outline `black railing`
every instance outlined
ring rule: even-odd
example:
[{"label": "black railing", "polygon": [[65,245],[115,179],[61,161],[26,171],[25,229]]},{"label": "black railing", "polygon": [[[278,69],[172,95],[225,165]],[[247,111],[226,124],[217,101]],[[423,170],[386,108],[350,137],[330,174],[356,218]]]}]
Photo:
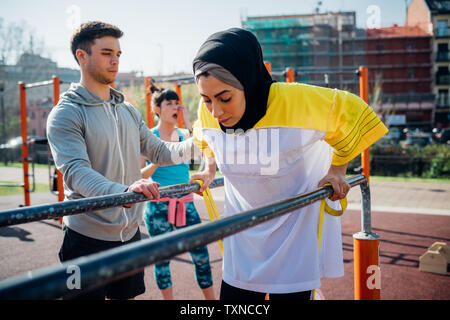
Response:
[{"label": "black railing", "polygon": [[[272,204],[211,222],[185,228],[163,235],[143,240],[99,253],[65,262],[60,265],[29,272],[25,275],[16,276],[0,282],[0,299],[54,299],[62,296],[71,297],[138,272],[147,266],[165,260],[203,245],[216,241],[225,237],[308,205],[314,202],[331,196],[333,192],[332,186],[325,186],[314,191],[286,199]],[[362,175],[357,175],[346,180],[352,187],[360,184],[362,197],[361,231],[357,234],[371,235],[370,191],[366,177]],[[76,269],[80,277],[79,285],[80,289],[73,288],[67,284],[73,273]]]},{"label": "black railing", "polygon": [[450,75],[448,74],[436,74],[436,84],[439,85],[449,85],[450,83]]},{"label": "black railing", "polygon": [[[0,212],[0,227],[20,224],[30,222],[53,218],[57,218],[68,215],[72,215],[90,211],[104,209],[134,203],[149,201],[142,193],[126,192],[126,193],[114,194],[103,196],[67,201],[51,204],[47,204],[29,207],[13,209]],[[160,194],[161,198],[177,195],[191,193],[199,190],[200,186],[196,181],[191,183],[182,184],[160,188]],[[210,188],[223,186],[223,178],[217,178],[211,183]]]}]

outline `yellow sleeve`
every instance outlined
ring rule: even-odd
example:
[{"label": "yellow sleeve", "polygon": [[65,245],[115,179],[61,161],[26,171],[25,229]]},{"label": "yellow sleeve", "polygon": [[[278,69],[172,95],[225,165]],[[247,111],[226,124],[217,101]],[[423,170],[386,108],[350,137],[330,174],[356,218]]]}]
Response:
[{"label": "yellow sleeve", "polygon": [[275,127],[301,128],[306,129],[317,130],[325,132],[327,129],[327,121],[330,110],[334,100],[335,90],[311,85],[296,83],[273,83],[270,89],[268,101],[268,108],[266,114],[255,126],[254,128]]},{"label": "yellow sleeve", "polygon": [[209,112],[204,105],[202,99],[200,99],[198,111],[198,119],[194,122],[193,127],[193,138],[194,142],[197,147],[206,157],[210,158],[214,157],[214,154],[206,142],[203,138],[202,133],[202,128],[210,127],[211,123],[212,119],[209,119],[208,116]]},{"label": "yellow sleeve", "polygon": [[388,130],[368,104],[361,98],[351,93],[345,91],[337,90],[334,101],[329,115],[327,132],[324,140],[329,143],[334,149],[332,160],[332,165],[343,165],[351,160],[361,153],[388,132]]},{"label": "yellow sleeve", "polygon": [[267,114],[254,126],[258,128],[267,127],[288,127],[318,130],[326,134],[325,139],[334,149],[332,160],[332,165],[343,165],[361,153],[372,144],[389,131],[387,129],[370,107],[359,97],[346,91],[296,83],[273,83],[269,94]]}]

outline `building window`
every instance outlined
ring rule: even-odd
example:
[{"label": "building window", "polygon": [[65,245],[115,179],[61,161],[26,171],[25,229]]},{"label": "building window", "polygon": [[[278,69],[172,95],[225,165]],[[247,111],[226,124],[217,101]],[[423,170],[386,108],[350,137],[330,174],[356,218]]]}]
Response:
[{"label": "building window", "polygon": [[450,1],[441,1],[441,3],[440,3],[442,7],[442,9],[446,10],[450,10]]},{"label": "building window", "polygon": [[438,46],[438,51],[441,52],[447,52],[449,50],[448,45],[448,43],[439,43]]},{"label": "building window", "polygon": [[438,20],[437,23],[437,31],[436,29],[437,36],[447,36],[449,35],[448,28],[447,20]]},{"label": "building window", "polygon": [[448,43],[439,43],[438,45],[438,49],[436,57],[436,61],[450,61],[450,57],[449,52]]},{"label": "building window", "polygon": [[446,89],[441,89],[438,91],[438,95],[437,106],[440,107],[446,107],[450,105],[449,96],[449,91]]},{"label": "building window", "polygon": [[439,85],[449,85],[450,83],[450,73],[448,67],[439,67],[436,74],[436,84]]},{"label": "building window", "polygon": [[445,75],[449,74],[449,68],[447,67],[438,67],[438,74],[445,74]]}]

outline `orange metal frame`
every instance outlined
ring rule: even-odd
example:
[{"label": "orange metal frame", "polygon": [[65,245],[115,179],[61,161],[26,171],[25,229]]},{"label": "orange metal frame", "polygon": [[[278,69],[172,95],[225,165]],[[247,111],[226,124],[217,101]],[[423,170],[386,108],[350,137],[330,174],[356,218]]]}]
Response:
[{"label": "orange metal frame", "polygon": [[31,189],[30,191],[29,176],[29,159],[28,136],[27,120],[26,105],[26,94],[25,83],[19,81],[20,103],[20,115],[21,125],[22,147],[22,165],[23,169],[24,189],[24,200],[25,206],[30,206],[30,195]]},{"label": "orange metal frame", "polygon": [[152,94],[150,88],[152,80],[152,78],[150,77],[146,77],[145,80],[145,93],[146,111],[147,125],[150,129],[154,127],[154,121],[152,109],[151,104]]},{"label": "orange metal frame", "polygon": [[[29,164],[30,160],[29,155],[28,130],[27,117],[27,110],[26,95],[27,85],[23,82],[19,82],[20,108],[21,131],[22,143],[22,161],[24,185],[24,206],[31,206],[30,197],[30,187],[29,176],[30,178],[29,169]],[[36,86],[50,85],[51,83],[53,86],[53,98],[54,102],[53,105],[56,106],[59,100],[60,90],[60,81],[59,77],[53,77],[52,81],[41,82],[43,84],[36,84]],[[58,202],[64,201],[63,181],[61,173],[57,169],[57,174]],[[29,84],[30,88],[34,85],[33,84]]]},{"label": "orange metal frame", "polygon": [[[175,91],[177,94],[179,98],[179,104],[182,105],[182,94],[181,85],[177,82],[174,83],[175,87]],[[181,110],[179,110],[178,113],[177,127],[180,128],[182,128],[184,123],[183,114]]]}]

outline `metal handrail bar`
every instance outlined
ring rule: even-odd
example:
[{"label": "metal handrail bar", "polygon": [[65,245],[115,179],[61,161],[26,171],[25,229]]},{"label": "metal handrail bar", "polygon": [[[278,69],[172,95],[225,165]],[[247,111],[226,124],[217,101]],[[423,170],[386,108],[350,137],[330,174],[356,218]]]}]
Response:
[{"label": "metal handrail bar", "polygon": [[[104,209],[127,204],[148,201],[148,199],[142,193],[127,192],[115,194],[67,201],[62,202],[25,207],[7,210],[0,212],[0,227],[8,226],[53,218],[58,218],[67,215],[72,215],[94,210]],[[200,186],[198,182],[182,184],[164,187],[159,189],[161,198],[170,197],[177,195],[195,192],[199,190]],[[210,188],[223,186],[223,178],[217,178],[211,183]]]},{"label": "metal handrail bar", "polygon": [[[62,296],[71,297],[138,272],[147,266],[170,258],[198,247],[218,240],[238,232],[308,205],[316,201],[327,198],[333,194],[332,186],[325,186],[314,191],[293,197],[262,207],[210,222],[188,227],[163,235],[143,240],[91,255],[64,262],[60,265],[29,272],[24,275],[13,277],[0,282],[0,299],[54,299]],[[370,195],[368,181],[364,175],[358,175],[345,180],[352,186],[361,185],[362,203],[362,229],[361,234],[370,234]],[[68,284],[73,271],[77,269],[80,276],[80,290],[69,288]]]}]

